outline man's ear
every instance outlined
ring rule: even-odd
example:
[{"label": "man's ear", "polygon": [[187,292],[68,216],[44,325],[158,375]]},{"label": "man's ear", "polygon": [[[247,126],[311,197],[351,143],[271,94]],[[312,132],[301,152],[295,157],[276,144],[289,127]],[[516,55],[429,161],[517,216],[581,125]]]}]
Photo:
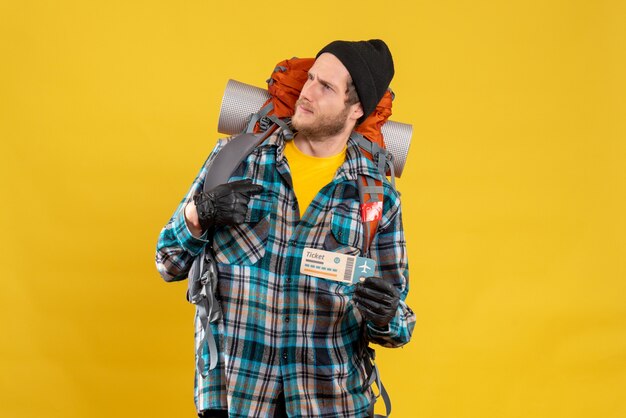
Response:
[{"label": "man's ear", "polygon": [[363,110],[362,106],[360,102],[354,103],[356,104],[351,105],[351,111],[350,115],[351,119],[357,120],[362,117],[364,113]]}]

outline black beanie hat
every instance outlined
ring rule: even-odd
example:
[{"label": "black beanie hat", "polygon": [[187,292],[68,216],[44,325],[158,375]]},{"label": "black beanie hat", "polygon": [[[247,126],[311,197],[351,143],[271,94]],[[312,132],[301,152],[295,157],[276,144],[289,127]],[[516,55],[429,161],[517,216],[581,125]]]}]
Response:
[{"label": "black beanie hat", "polygon": [[375,109],[377,105],[384,95],[394,75],[394,68],[392,55],[384,41],[377,39],[365,41],[333,41],[318,52],[316,58],[325,53],[330,53],[337,57],[347,69],[350,74],[356,89],[364,114],[357,122],[362,123]]}]

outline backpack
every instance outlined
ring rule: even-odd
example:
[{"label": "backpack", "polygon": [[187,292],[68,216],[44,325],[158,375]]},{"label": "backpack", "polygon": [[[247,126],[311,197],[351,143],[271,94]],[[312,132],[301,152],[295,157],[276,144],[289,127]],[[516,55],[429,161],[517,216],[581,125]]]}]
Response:
[{"label": "backpack", "polygon": [[[282,128],[287,139],[293,137],[290,121],[301,90],[308,77],[308,72],[315,59],[307,58],[303,59],[293,58],[279,62],[267,82],[269,95],[259,110],[248,116],[243,133],[230,139],[224,146],[207,169],[203,190],[206,192],[221,184],[226,183],[236,169],[257,146],[278,129]],[[189,272],[187,299],[196,306],[204,333],[204,338],[198,346],[196,354],[198,371],[204,377],[218,365],[218,348],[209,324],[220,319],[221,311],[216,297],[217,277],[217,269],[214,255],[209,245],[204,250],[194,261]],[[392,154],[386,151],[382,128],[391,114],[391,108],[393,93],[388,89],[373,113],[355,129],[351,136],[366,156],[376,164],[380,173],[391,176],[392,185],[395,189],[395,173]],[[359,176],[358,186],[365,237],[363,255],[369,258],[369,249],[376,233],[383,206],[383,189],[382,182],[366,176]],[[375,381],[379,391],[377,397],[383,397],[387,413],[384,417],[390,416],[391,408],[389,397],[380,379],[377,367],[374,361],[375,351],[365,342],[362,352],[368,376],[366,386],[371,386]],[[203,358],[205,346],[208,350],[209,360],[208,370]],[[228,99],[225,93],[220,118],[220,125],[224,116],[224,104]],[[380,414],[374,418],[384,418]],[[221,133],[225,130],[218,128]]]}]

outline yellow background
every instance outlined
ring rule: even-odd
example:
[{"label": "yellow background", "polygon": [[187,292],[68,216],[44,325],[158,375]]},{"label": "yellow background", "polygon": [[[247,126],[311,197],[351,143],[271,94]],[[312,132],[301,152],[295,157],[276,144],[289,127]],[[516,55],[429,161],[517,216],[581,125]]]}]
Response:
[{"label": "yellow background", "polygon": [[419,316],[412,343],[400,350],[378,349],[380,366],[394,403],[394,417],[454,418],[583,417],[626,417],[626,168],[626,3],[622,1],[412,1],[216,2],[209,0],[163,1],[0,1],[0,174],[1,180],[0,417],[192,417],[193,308],[184,301],[185,283],[165,284],[153,264],[155,240],[218,137],[216,127],[221,96],[228,77],[262,86],[277,61],[293,56],[310,56],[332,39],[386,38],[396,62],[394,119],[415,125],[408,164],[401,180],[412,280],[409,302]]}]

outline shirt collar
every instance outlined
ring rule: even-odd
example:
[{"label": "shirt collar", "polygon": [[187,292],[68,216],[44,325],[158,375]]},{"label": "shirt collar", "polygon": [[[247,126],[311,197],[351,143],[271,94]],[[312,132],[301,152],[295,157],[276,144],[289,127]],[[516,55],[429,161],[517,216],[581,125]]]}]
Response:
[{"label": "shirt collar", "polygon": [[[337,179],[356,180],[359,175],[365,175],[383,181],[384,177],[378,170],[374,162],[367,158],[360,148],[357,142],[351,137],[347,141],[346,156],[345,161],[340,167],[337,174]],[[271,135],[261,143],[260,147],[276,147],[276,161],[282,161],[284,157],[284,152],[286,139],[282,129],[279,129],[277,132]]]}]

